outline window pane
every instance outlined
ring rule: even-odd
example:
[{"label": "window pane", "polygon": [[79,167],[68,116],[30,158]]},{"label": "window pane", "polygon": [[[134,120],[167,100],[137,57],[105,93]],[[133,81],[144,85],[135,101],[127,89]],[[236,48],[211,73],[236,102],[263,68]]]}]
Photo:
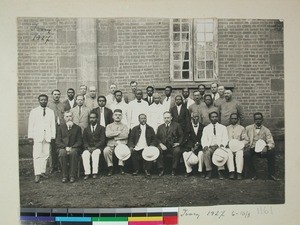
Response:
[{"label": "window pane", "polygon": [[181,70],[181,61],[174,61],[174,70]]},{"label": "window pane", "polygon": [[182,41],[188,41],[189,39],[189,33],[182,33]]},{"label": "window pane", "polygon": [[181,79],[181,72],[179,71],[174,71],[174,79]]},{"label": "window pane", "polygon": [[198,42],[197,45],[197,51],[201,50],[199,51],[205,51],[205,42]]},{"label": "window pane", "polygon": [[174,52],[178,52],[182,50],[181,49],[180,42],[174,42]]},{"label": "window pane", "polygon": [[206,23],[205,26],[205,31],[208,32],[213,32],[213,23]]},{"label": "window pane", "polygon": [[214,46],[213,42],[207,42],[206,45],[206,50],[209,51],[213,51],[214,50]]},{"label": "window pane", "polygon": [[173,59],[176,60],[181,60],[181,53],[179,52],[174,52],[173,55]]},{"label": "window pane", "polygon": [[213,33],[206,33],[205,37],[206,35],[206,41],[211,42],[213,41]]},{"label": "window pane", "polygon": [[213,78],[213,70],[207,70],[206,73],[206,78],[209,78],[207,79],[212,78]]},{"label": "window pane", "polygon": [[197,41],[200,42],[204,42],[205,40],[205,38],[204,33],[197,33]]},{"label": "window pane", "polygon": [[180,19],[173,19],[173,22],[180,22]]},{"label": "window pane", "polygon": [[173,24],[173,31],[176,32],[180,32],[180,24]]},{"label": "window pane", "polygon": [[205,69],[205,61],[198,61],[197,66],[198,64],[198,69]]},{"label": "window pane", "polygon": [[204,32],[205,30],[205,24],[201,23],[200,23],[198,24],[197,25],[197,32]]},{"label": "window pane", "polygon": [[183,24],[184,21],[186,23],[190,21],[187,19],[183,19],[181,20]]},{"label": "window pane", "polygon": [[190,75],[189,76],[189,71],[182,71],[182,78],[185,79],[189,79]]},{"label": "window pane", "polygon": [[214,58],[214,52],[210,51],[206,52],[206,59],[209,60],[213,60]]},{"label": "window pane", "polygon": [[189,61],[185,61],[184,60],[182,69],[186,70],[189,69]]},{"label": "window pane", "polygon": [[182,59],[187,60],[189,60],[189,52],[182,52]]},{"label": "window pane", "polygon": [[197,60],[204,60],[205,58],[205,52],[203,51],[197,51],[196,58],[197,56]]},{"label": "window pane", "polygon": [[206,69],[211,69],[212,71],[213,67],[213,61],[206,61]]},{"label": "window pane", "polygon": [[173,36],[173,40],[176,41],[180,41],[180,33],[174,33]]},{"label": "window pane", "polygon": [[198,74],[198,79],[202,79],[205,78],[205,71],[203,70],[199,71],[198,70],[197,76]]},{"label": "window pane", "polygon": [[182,50],[187,51],[189,51],[189,42],[182,42]]},{"label": "window pane", "polygon": [[189,31],[189,24],[188,23],[184,23],[183,25],[182,23],[182,31]]}]

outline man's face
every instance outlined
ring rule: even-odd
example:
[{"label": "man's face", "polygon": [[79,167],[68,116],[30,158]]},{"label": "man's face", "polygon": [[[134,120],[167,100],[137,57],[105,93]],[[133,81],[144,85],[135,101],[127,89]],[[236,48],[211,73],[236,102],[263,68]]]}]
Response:
[{"label": "man's face", "polygon": [[224,96],[226,100],[230,100],[232,96],[232,92],[230,90],[226,90],[224,94]]},{"label": "man's face", "polygon": [[93,126],[97,123],[98,119],[99,118],[97,118],[95,113],[91,113],[89,117],[89,120],[90,124],[94,125]]},{"label": "man's face", "polygon": [[175,99],[175,102],[177,106],[178,106],[182,105],[182,101],[183,103],[182,98],[181,96],[177,96]]},{"label": "man's face", "polygon": [[165,94],[168,98],[171,94],[171,89],[169,88],[165,88]]},{"label": "man's face", "polygon": [[200,119],[198,114],[193,114],[192,116],[192,120],[194,124],[198,124]]},{"label": "man's face", "polygon": [[153,95],[154,91],[152,88],[147,88],[147,95],[150,97]]},{"label": "man's face", "polygon": [[116,100],[118,103],[122,101],[122,93],[121,92],[117,92],[115,95]]},{"label": "man's face", "polygon": [[238,121],[238,116],[234,114],[230,116],[230,122],[232,125],[236,125]]},{"label": "man's face", "polygon": [[114,94],[114,93],[116,90],[116,85],[110,85],[110,89],[109,87],[110,91],[110,93],[113,94]]},{"label": "man's face", "polygon": [[260,127],[261,126],[263,121],[263,117],[260,115],[255,115],[254,118],[254,122],[256,125],[256,126]]},{"label": "man's face", "polygon": [[99,97],[98,102],[99,107],[105,107],[106,103],[106,100],[104,98],[100,98]]},{"label": "man's face", "polygon": [[143,96],[142,91],[137,91],[135,95],[137,100],[141,100]]},{"label": "man's face", "polygon": [[153,99],[155,104],[159,104],[160,102],[160,97],[154,97]]},{"label": "man's face", "polygon": [[120,122],[122,119],[122,113],[118,112],[114,112],[113,117],[114,121],[116,122]]},{"label": "man's face", "polygon": [[41,107],[46,107],[48,102],[47,98],[43,96],[42,95],[39,99],[39,103]]},{"label": "man's face", "polygon": [[84,102],[84,97],[82,96],[77,96],[76,101],[76,102],[78,106],[82,106]]},{"label": "man's face", "polygon": [[212,105],[212,101],[211,96],[206,96],[204,100],[204,101],[207,106],[211,106]]},{"label": "man's face", "polygon": [[140,124],[145,125],[147,122],[147,117],[145,115],[141,115],[140,114],[139,119]]},{"label": "man's face", "polygon": [[84,95],[85,95],[87,91],[87,87],[85,86],[80,86],[80,93]]},{"label": "man's face", "polygon": [[216,124],[218,121],[218,115],[216,113],[212,113],[210,116],[210,120],[212,124]]},{"label": "man's face", "polygon": [[94,99],[96,96],[96,88],[94,87],[90,87],[89,90],[90,97]]},{"label": "man's face", "polygon": [[182,95],[184,98],[188,98],[190,94],[189,90],[187,89],[183,89],[182,91]]},{"label": "man's face", "polygon": [[220,96],[223,96],[225,91],[225,90],[224,86],[219,86],[218,88],[218,92]]},{"label": "man's face", "polygon": [[205,87],[201,85],[201,87],[200,85],[198,89],[200,93],[202,95],[206,94],[205,93]]},{"label": "man's face", "polygon": [[137,83],[134,83],[130,84],[130,85],[132,92],[135,92],[137,88]]},{"label": "man's face", "polygon": [[74,91],[70,89],[70,90],[67,91],[67,95],[69,100],[73,100],[74,99],[74,95],[75,95]]},{"label": "man's face", "polygon": [[193,96],[194,94],[194,100],[197,102],[201,101],[200,100],[200,92],[198,91],[196,92],[194,92]]},{"label": "man's face", "polygon": [[64,114],[64,118],[65,122],[72,121],[73,121],[73,114],[70,112]]},{"label": "man's face", "polygon": [[169,113],[165,113],[163,116],[164,121],[167,125],[168,124],[171,122],[172,118],[171,114]]},{"label": "man's face", "polygon": [[55,101],[59,101],[61,93],[60,95],[60,92],[56,91],[54,91],[52,95],[53,97],[54,102]]},{"label": "man's face", "polygon": [[217,84],[213,83],[211,86],[211,91],[213,94],[217,93],[218,89],[218,88]]}]

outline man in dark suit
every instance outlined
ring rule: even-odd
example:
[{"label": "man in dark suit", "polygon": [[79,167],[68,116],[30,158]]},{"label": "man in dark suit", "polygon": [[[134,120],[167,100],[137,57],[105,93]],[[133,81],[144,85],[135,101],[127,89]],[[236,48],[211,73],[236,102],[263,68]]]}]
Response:
[{"label": "man in dark suit", "polygon": [[146,89],[147,95],[144,99],[147,103],[148,101],[149,106],[154,102],[153,95],[154,91],[154,87],[152,86],[148,86]]},{"label": "man in dark suit", "polygon": [[203,155],[201,143],[201,139],[204,126],[199,122],[200,118],[199,114],[197,112],[193,112],[192,114],[191,121],[188,123],[187,128],[185,134],[185,143],[184,147],[185,151],[183,154],[183,157],[186,169],[186,177],[190,176],[192,172],[192,165],[195,165],[190,162],[191,157],[198,157],[198,171],[203,179],[205,177],[202,172],[203,166]]},{"label": "man in dark suit", "polygon": [[56,145],[58,150],[59,161],[61,165],[63,178],[62,179],[63,184],[67,181],[68,173],[68,159],[69,157],[70,171],[70,181],[72,184],[75,180],[75,176],[77,172],[78,156],[80,153],[83,141],[82,140],[82,132],[80,127],[73,122],[73,116],[72,112],[68,111],[64,113],[64,118],[65,122],[60,125],[57,131],[56,141]]},{"label": "man in dark suit", "polygon": [[153,128],[147,124],[147,118],[145,114],[140,114],[138,118],[139,118],[139,120],[140,124],[134,127],[131,132],[129,137],[128,144],[129,147],[132,153],[131,158],[132,156],[133,168],[134,170],[133,175],[137,175],[139,171],[139,163],[142,159],[143,161],[143,167],[145,171],[146,176],[150,176],[150,172],[152,167],[153,162],[144,160],[142,158],[142,152],[146,147],[151,146],[156,146],[156,138],[155,133]]},{"label": "man in dark suit", "polygon": [[89,114],[89,119],[90,125],[86,128],[84,129],[83,136],[84,151],[83,152],[82,157],[85,174],[84,180],[88,179],[91,173],[91,169],[90,160],[92,161],[92,169],[93,179],[97,178],[99,164],[99,160],[101,152],[104,148],[106,144],[105,128],[102,126],[97,124],[98,120],[98,114],[94,113]]},{"label": "man in dark suit", "polygon": [[93,109],[91,112],[96,113],[98,114],[99,118],[98,124],[99,124],[104,127],[105,127],[109,124],[113,122],[113,118],[112,117],[113,114],[110,108],[105,107],[106,103],[106,97],[104,96],[99,96],[97,99],[99,107]]},{"label": "man in dark suit", "polygon": [[70,109],[75,107],[77,104],[74,98],[75,94],[75,90],[73,88],[69,88],[67,91],[67,97],[69,98],[64,101],[63,102],[64,110],[65,112],[70,110]]},{"label": "man in dark suit", "polygon": [[190,122],[190,114],[188,109],[184,107],[183,108],[182,102],[183,104],[183,99],[181,95],[177,95],[175,98],[175,106],[173,106],[170,110],[170,112],[172,116],[172,121],[179,123],[183,131],[184,132],[185,132],[187,124],[191,123]]},{"label": "man in dark suit", "polygon": [[158,128],[156,137],[158,142],[158,147],[160,151],[160,156],[159,156],[157,161],[157,165],[160,170],[159,176],[162,176],[164,173],[164,159],[166,155],[171,153],[173,157],[172,162],[172,176],[176,175],[177,166],[178,166],[181,154],[181,147],[183,143],[184,135],[182,130],[180,126],[177,122],[172,122],[172,117],[170,112],[165,112],[163,115],[164,120],[164,124],[160,125]]}]

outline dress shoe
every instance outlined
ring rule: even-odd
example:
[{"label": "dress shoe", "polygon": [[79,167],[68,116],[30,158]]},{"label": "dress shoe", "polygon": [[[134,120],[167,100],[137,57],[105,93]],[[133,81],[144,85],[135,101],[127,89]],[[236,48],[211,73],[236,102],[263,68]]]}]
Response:
[{"label": "dress shoe", "polygon": [[150,177],[151,175],[149,171],[147,170],[145,170],[145,173],[147,177]]},{"label": "dress shoe", "polygon": [[176,176],[176,171],[173,169],[171,174],[172,176]]},{"label": "dress shoe", "polygon": [[212,173],[210,170],[209,173],[208,171],[205,177],[206,180],[211,179]]},{"label": "dress shoe", "polygon": [[234,180],[235,179],[234,172],[230,172],[229,179]]},{"label": "dress shoe", "polygon": [[70,183],[74,183],[75,182],[75,178],[73,177],[70,178]]},{"label": "dress shoe", "polygon": [[97,174],[93,174],[92,178],[95,179],[97,178]]},{"label": "dress shoe", "polygon": [[250,179],[254,181],[255,180],[257,180],[257,176],[255,175]]},{"label": "dress shoe", "polygon": [[45,178],[46,179],[50,178],[47,176],[49,175],[44,174],[46,173],[41,173],[41,177]]},{"label": "dress shoe", "polygon": [[203,172],[199,172],[200,179],[201,178],[205,178],[205,174]]},{"label": "dress shoe", "polygon": [[224,178],[222,171],[218,171],[218,175],[220,180],[223,180]]},{"label": "dress shoe", "polygon": [[237,180],[242,180],[243,178],[242,179],[242,174],[241,173],[237,173]]},{"label": "dress shoe", "polygon": [[159,174],[160,177],[164,175],[164,170],[161,170]]},{"label": "dress shoe", "polygon": [[39,183],[40,181],[40,175],[36,175],[35,178],[35,183]]},{"label": "dress shoe", "polygon": [[120,166],[120,171],[121,175],[124,175],[125,173],[122,166]]},{"label": "dress shoe", "polygon": [[67,178],[62,178],[62,183],[66,183],[67,182]]},{"label": "dress shoe", "polygon": [[268,177],[269,179],[274,181],[278,181],[279,179],[273,175],[269,175]]},{"label": "dress shoe", "polygon": [[84,180],[87,180],[89,177],[89,175],[86,175],[84,178]]},{"label": "dress shoe", "polygon": [[112,176],[113,172],[113,168],[109,168],[108,176]]},{"label": "dress shoe", "polygon": [[193,175],[192,174],[190,171],[190,173],[186,173],[185,176],[185,177],[189,177]]},{"label": "dress shoe", "polygon": [[133,172],[132,175],[135,176],[137,175],[139,171],[137,170]]}]

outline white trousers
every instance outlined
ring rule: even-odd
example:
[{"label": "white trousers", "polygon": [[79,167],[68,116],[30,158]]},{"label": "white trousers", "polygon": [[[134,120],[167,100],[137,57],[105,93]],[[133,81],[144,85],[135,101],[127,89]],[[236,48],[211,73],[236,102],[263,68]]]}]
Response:
[{"label": "white trousers", "polygon": [[[199,151],[197,156],[192,152],[184,152],[183,154],[183,158],[186,169],[187,174],[188,173],[192,172],[192,166],[198,164],[198,171],[201,172],[202,172],[203,164],[203,152],[201,151]],[[191,154],[195,156],[196,157],[198,157],[198,162],[192,162],[191,158]]]},{"label": "white trousers", "polygon": [[83,166],[85,171],[85,175],[90,175],[91,173],[90,159],[92,159],[92,172],[93,174],[97,174],[98,172],[99,160],[101,152],[100,149],[96,149],[91,153],[90,154],[89,150],[84,150],[84,152],[82,154]]},{"label": "white trousers", "polygon": [[[227,148],[223,148],[228,154],[228,159],[226,163],[227,163],[228,170],[229,172],[233,172],[235,171],[234,164],[233,154],[231,150]],[[225,167],[219,167],[219,169],[222,168],[222,169]]]},{"label": "white trousers", "polygon": [[[112,146],[107,146],[104,148],[103,155],[104,153],[104,158],[106,162],[108,167],[112,167],[113,165],[113,159],[114,147]],[[119,167],[120,166],[124,166],[124,161],[120,160],[118,162]]]},{"label": "white trousers", "polygon": [[33,159],[34,173],[35,175],[39,175],[46,172],[46,169],[47,161],[49,157],[50,147],[50,143],[44,140],[41,142],[35,142],[34,140],[33,151]]},{"label": "white trousers", "polygon": [[240,150],[232,154],[235,156],[235,160],[237,173],[242,173],[244,164],[244,156],[243,152],[244,154],[243,150]]}]

